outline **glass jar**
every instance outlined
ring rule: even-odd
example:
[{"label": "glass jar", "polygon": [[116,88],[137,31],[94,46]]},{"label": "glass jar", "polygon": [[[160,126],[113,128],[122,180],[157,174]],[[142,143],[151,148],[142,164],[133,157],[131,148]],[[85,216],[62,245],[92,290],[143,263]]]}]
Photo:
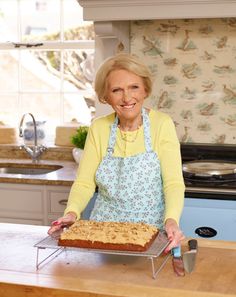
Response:
[{"label": "glass jar", "polygon": [[[27,123],[26,121],[26,126],[23,132],[23,134],[24,142],[27,144],[34,144],[34,125],[33,121],[28,121]],[[37,137],[37,144],[42,144],[44,141],[46,136],[45,129],[45,125],[46,121],[36,121]]]}]

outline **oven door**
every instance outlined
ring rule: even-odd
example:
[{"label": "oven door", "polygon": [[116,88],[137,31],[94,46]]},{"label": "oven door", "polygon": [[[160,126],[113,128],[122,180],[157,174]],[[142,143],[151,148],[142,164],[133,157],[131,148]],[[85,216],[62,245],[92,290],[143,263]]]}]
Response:
[{"label": "oven door", "polygon": [[186,187],[185,196],[185,204],[180,223],[180,225],[186,236],[193,237],[207,237],[211,239],[228,240],[236,241],[236,163],[236,145],[216,145],[194,144],[181,144],[181,154],[183,162],[183,173]]},{"label": "oven door", "polygon": [[180,222],[180,228],[184,231],[185,236],[190,237],[200,238],[200,237],[218,240],[236,241],[236,200],[213,199],[195,198],[191,198],[185,197],[185,204],[184,208]]}]

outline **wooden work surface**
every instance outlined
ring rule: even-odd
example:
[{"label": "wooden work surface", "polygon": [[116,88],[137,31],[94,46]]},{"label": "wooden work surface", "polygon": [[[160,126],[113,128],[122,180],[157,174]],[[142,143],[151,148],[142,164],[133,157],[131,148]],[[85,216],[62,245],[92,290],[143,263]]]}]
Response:
[{"label": "wooden work surface", "polygon": [[[48,227],[1,223],[0,228],[0,297],[46,296],[74,297],[81,296],[86,297],[113,296],[152,297],[156,296],[173,297],[179,296],[184,297],[195,296],[236,296],[236,242],[214,241],[199,239],[199,248],[195,270],[191,274],[187,274],[183,277],[177,277],[173,271],[170,257],[156,279],[152,279],[151,263],[149,259],[141,257],[132,257],[113,255],[105,255],[94,253],[88,253],[71,250],[62,253],[52,260],[42,265],[40,269],[36,271],[36,259],[37,249],[33,245],[46,237]],[[42,258],[48,253],[48,249],[40,251]],[[187,248],[185,241],[182,248],[183,253]]]}]

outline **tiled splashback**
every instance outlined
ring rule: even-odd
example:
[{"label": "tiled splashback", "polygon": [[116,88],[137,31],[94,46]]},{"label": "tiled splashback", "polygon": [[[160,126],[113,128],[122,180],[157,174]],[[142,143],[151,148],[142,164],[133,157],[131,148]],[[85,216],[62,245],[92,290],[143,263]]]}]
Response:
[{"label": "tiled splashback", "polygon": [[154,87],[152,96],[147,100],[147,105],[170,114],[176,125],[178,137],[181,142],[194,143],[236,144],[236,17],[226,19],[204,19],[131,21],[131,52],[141,57],[149,66],[154,76]]}]

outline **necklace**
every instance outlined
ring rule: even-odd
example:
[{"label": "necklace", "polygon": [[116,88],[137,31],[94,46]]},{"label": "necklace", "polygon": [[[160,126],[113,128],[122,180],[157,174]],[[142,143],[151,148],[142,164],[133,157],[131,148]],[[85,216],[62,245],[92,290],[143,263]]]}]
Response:
[{"label": "necklace", "polygon": [[[120,130],[121,139],[126,142],[132,143],[136,141],[141,125],[140,124],[137,128],[135,135],[134,136],[132,132],[132,134],[127,134],[127,132],[123,132],[120,128]],[[118,125],[119,129],[120,127],[120,125]]]},{"label": "necklace", "polygon": [[[121,127],[120,122],[118,123],[118,127],[120,131],[121,139],[126,142],[132,143],[135,142],[138,136],[140,127],[141,127],[143,120],[142,122],[142,117],[139,122],[139,123],[136,128],[136,132],[135,134],[133,133],[127,133],[127,131],[123,131]],[[131,132],[129,129],[128,132]]]}]

